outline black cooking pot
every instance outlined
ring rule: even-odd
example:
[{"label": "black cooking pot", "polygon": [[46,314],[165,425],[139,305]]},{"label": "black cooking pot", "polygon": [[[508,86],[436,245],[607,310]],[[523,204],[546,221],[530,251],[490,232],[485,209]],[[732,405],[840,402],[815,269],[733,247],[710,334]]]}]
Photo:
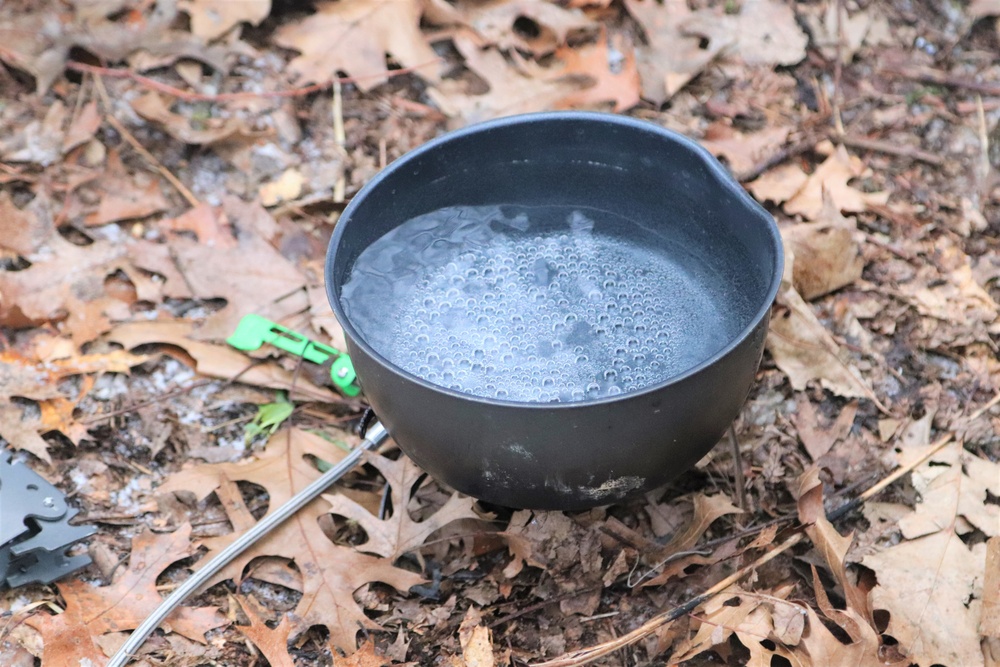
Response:
[{"label": "black cooking pot", "polygon": [[[405,155],[378,174],[351,202],[339,220],[328,251],[326,275],[329,300],[346,333],[349,351],[366,397],[402,450],[430,475],[465,494],[506,506],[541,509],[576,509],[606,504],[661,486],[693,465],[718,442],[745,400],[761,359],[772,302],[779,286],[783,262],[780,236],[773,220],[708,152],[687,138],[647,122],[605,114],[562,112],[517,116],[476,125],[442,136]],[[564,403],[527,403],[482,398],[437,386],[395,366],[369,344],[346,315],[340,296],[356,258],[366,247],[408,219],[448,206],[489,204],[568,205],[608,211],[639,222],[694,255],[725,278],[726,289],[739,298],[720,298],[719,310],[733,335],[722,349],[683,372],[640,390],[611,397]]]}]

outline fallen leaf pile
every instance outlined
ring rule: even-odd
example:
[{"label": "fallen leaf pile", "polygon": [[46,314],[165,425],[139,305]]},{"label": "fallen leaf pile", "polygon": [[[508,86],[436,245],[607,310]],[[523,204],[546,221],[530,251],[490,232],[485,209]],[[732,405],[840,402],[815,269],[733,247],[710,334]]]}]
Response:
[{"label": "fallen leaf pile", "polygon": [[[61,489],[97,533],[85,546],[94,564],[53,586],[0,591],[0,665],[102,665],[166,593],[356,446],[366,403],[337,393],[327,368],[272,348],[240,352],[224,342],[245,315],[255,313],[338,350],[347,344],[326,297],[324,255],[344,205],[387,164],[448,130],[515,113],[578,110],[619,113],[685,134],[707,148],[777,220],[786,261],[757,380],[734,427],[740,454],[736,460],[727,440],[669,486],[629,502],[582,512],[545,512],[489,506],[442,487],[392,445],[370,454],[344,479],[221,572],[142,646],[144,664],[332,665],[336,667],[576,665],[599,649],[601,664],[900,665],[975,667],[1000,664],[1000,360],[1000,163],[997,96],[1000,7],[995,0],[955,4],[768,0],[323,0],[311,3],[258,0],[7,0],[0,10],[0,445]],[[912,470],[831,523],[826,515],[899,468]],[[675,620],[656,624],[663,613],[694,600]]]}]

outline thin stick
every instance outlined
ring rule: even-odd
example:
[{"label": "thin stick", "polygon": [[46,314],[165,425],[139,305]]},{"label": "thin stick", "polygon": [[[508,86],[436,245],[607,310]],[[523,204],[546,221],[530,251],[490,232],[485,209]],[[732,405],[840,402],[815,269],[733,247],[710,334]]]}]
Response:
[{"label": "thin stick", "polygon": [[[628,634],[594,646],[562,655],[552,660],[534,664],[530,667],[579,667],[641,640],[655,631],[680,617],[692,612],[699,606],[737,582],[744,576],[768,562],[801,541],[805,533],[795,532],[776,548],[764,554],[749,565],[733,573],[698,596],[681,605],[654,617]],[[831,521],[838,519],[867,501],[906,474],[911,472],[934,456],[954,440],[949,433],[941,437],[919,458],[897,469],[857,497],[840,506],[826,516]],[[976,420],[1000,402],[1000,392],[994,398],[970,415],[969,420]]]},{"label": "thin stick", "polygon": [[927,68],[892,68],[881,71],[881,73],[926,83],[967,90],[989,96],[1000,96],[1000,85],[979,82],[954,76],[947,73]]},{"label": "thin stick", "polygon": [[410,73],[441,61],[440,57],[414,66],[384,72],[352,77],[336,77],[312,85],[294,89],[279,91],[246,92],[207,94],[186,91],[128,70],[103,67],[72,61],[66,63],[67,69],[115,78],[129,78],[144,87],[173,96],[184,101],[197,102],[222,102],[264,98],[288,98],[304,96],[325,90],[337,82],[343,84],[352,83],[379,78],[390,78]]},{"label": "thin stick", "polygon": [[903,145],[897,145],[889,142],[845,135],[835,135],[834,140],[853,148],[908,158],[936,166],[944,165],[945,160],[939,156],[928,152]]}]

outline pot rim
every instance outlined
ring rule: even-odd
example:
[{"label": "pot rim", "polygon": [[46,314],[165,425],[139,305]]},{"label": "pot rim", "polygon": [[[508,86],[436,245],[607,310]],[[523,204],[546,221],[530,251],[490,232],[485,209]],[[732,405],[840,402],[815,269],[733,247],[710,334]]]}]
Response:
[{"label": "pot rim", "polygon": [[[324,272],[328,300],[347,338],[388,369],[427,389],[457,398],[488,406],[533,409],[553,409],[562,410],[612,404],[641,397],[680,383],[717,363],[742,344],[769,314],[779,290],[783,274],[784,254],[780,233],[774,217],[742,187],[728,171],[707,149],[686,136],[650,122],[610,113],[575,111],[557,111],[520,114],[474,124],[443,134],[410,151],[381,170],[353,197],[338,219],[327,250]],[[735,196],[766,221],[765,225],[775,252],[774,274],[766,293],[766,299],[749,323],[721,349],[701,362],[664,380],[636,390],[612,396],[576,401],[543,403],[496,399],[458,391],[432,383],[394,364],[371,346],[354,326],[344,311],[338,295],[334,293],[332,276],[336,252],[351,216],[367,196],[371,195],[380,183],[415,159],[455,140],[501,128],[539,122],[581,121],[606,123],[650,133],[677,143],[700,158],[719,186]]]}]

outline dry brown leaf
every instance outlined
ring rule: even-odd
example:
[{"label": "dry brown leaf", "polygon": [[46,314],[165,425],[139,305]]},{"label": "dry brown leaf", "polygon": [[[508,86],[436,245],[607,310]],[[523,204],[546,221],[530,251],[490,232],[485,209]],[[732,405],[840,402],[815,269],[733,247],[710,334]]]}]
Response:
[{"label": "dry brown leaf", "polygon": [[213,247],[181,237],[171,239],[170,246],[178,269],[194,296],[202,298],[224,298],[227,303],[225,308],[209,316],[194,335],[202,339],[224,340],[234,332],[245,314],[255,313],[279,322],[288,316],[305,310],[308,306],[305,290],[305,277],[298,268],[258,235],[240,227],[235,245],[224,247]]},{"label": "dry brown leaf", "polygon": [[106,191],[101,198],[97,210],[86,216],[84,223],[89,226],[97,226],[127,220],[144,218],[166,210],[170,205],[157,181],[151,180],[142,188],[134,187],[115,192]]},{"label": "dry brown leaf", "polygon": [[[652,552],[652,559],[658,563],[679,553],[691,550],[708,528],[719,518],[728,514],[742,513],[724,493],[710,496],[698,493],[692,495],[693,511],[691,521],[666,544]],[[699,554],[694,554],[680,558],[674,558],[654,576],[641,584],[646,587],[659,586],[680,575],[684,569],[694,563],[703,564],[715,562],[716,553],[706,557]]]},{"label": "dry brown leaf", "polygon": [[647,43],[638,49],[638,68],[642,82],[643,97],[658,105],[662,104],[675,94],[704,69],[731,42],[712,38],[706,48],[702,48],[699,37],[685,34],[684,26],[691,18],[693,14],[685,0],[666,0],[662,3],[652,0],[626,0],[625,4],[629,12],[644,29]]},{"label": "dry brown leaf", "polygon": [[[104,633],[134,630],[164,599],[156,588],[157,577],[173,563],[194,555],[195,549],[190,541],[191,525],[185,524],[172,533],[157,534],[146,529],[133,538],[128,568],[121,568],[112,585],[97,587],[80,580],[68,580],[56,585],[65,603],[65,611],[58,615],[36,614],[27,618],[24,622],[40,632],[44,643],[43,663],[48,667],[77,667],[88,664],[98,665],[106,663],[106,656],[95,641]],[[225,620],[214,608],[181,607],[170,615],[161,627],[199,642],[205,643],[204,632],[227,624]]]},{"label": "dry brown leaf", "polygon": [[[557,72],[552,72],[525,62],[520,63],[521,67],[517,68],[508,63],[503,54],[492,48],[481,49],[474,40],[465,35],[456,35],[454,39],[455,48],[465,57],[465,65],[488,83],[490,92],[479,95],[469,95],[464,84],[451,80],[442,82],[438,87],[428,91],[429,97],[443,112],[456,120],[458,124],[463,125],[514,114],[551,109],[565,96],[581,87],[578,83],[572,82]],[[509,57],[519,58],[514,50]]]},{"label": "dry brown leaf", "polygon": [[899,286],[899,293],[916,308],[923,317],[921,321],[921,333],[928,345],[962,346],[990,340],[990,335],[1000,333],[1000,307],[974,277],[970,260],[960,248],[940,247],[935,250],[943,262],[959,265],[950,271],[939,271],[930,264],[919,267],[914,279]]},{"label": "dry brown leaf", "polygon": [[570,93],[556,103],[557,108],[589,107],[610,102],[614,103],[613,111],[620,113],[633,107],[640,102],[640,80],[634,50],[620,34],[609,37],[604,29],[597,44],[576,48],[562,46],[556,52],[556,57],[564,62],[563,73],[570,76],[581,75],[594,82],[588,88]]},{"label": "dry brown leaf", "polygon": [[32,120],[19,132],[0,139],[0,156],[11,162],[29,162],[47,166],[61,159],[64,133],[63,127],[67,112],[65,105],[58,98],[47,110],[43,119]]},{"label": "dry brown leaf", "polygon": [[270,13],[272,0],[179,0],[179,7],[190,16],[192,34],[207,40],[218,38],[235,26],[244,22],[258,26]]},{"label": "dry brown leaf", "polygon": [[762,202],[770,201],[780,204],[785,202],[802,189],[809,177],[799,166],[793,163],[782,165],[770,170],[747,185],[754,197]]},{"label": "dry brown leaf", "polygon": [[131,102],[132,107],[141,117],[159,124],[165,131],[176,139],[188,144],[201,145],[209,145],[230,140],[251,138],[258,136],[248,129],[244,120],[236,116],[225,118],[213,118],[200,122],[204,127],[194,128],[189,119],[182,115],[171,111],[169,106],[162,96],[154,92],[149,92],[143,96]]},{"label": "dry brown leaf", "polygon": [[[1000,496],[1000,465],[967,452],[958,442],[943,449],[912,473],[911,481],[920,498],[912,514],[900,520],[899,527],[904,537],[911,539],[947,529],[955,529],[962,535],[976,527],[989,537],[1000,536],[1000,506],[987,501],[990,495]],[[927,448],[920,447],[912,449],[904,448],[899,455],[900,463],[904,465],[913,458],[921,456]],[[964,518],[971,526],[956,525],[956,516]]]},{"label": "dry brown leaf", "polygon": [[[37,251],[52,234],[54,230],[48,199],[43,195],[39,195],[23,208],[17,208],[6,189],[0,192],[0,247],[12,250],[21,255],[28,255]],[[4,300],[0,297],[0,308]]]},{"label": "dry brown leaf", "polygon": [[296,167],[286,170],[276,179],[262,185],[259,190],[260,202],[267,207],[271,207],[283,202],[294,200],[301,195],[305,179],[301,172]]},{"label": "dry brown leaf", "polygon": [[[853,533],[843,537],[833,526],[826,517],[823,500],[823,487],[819,477],[819,468],[813,465],[800,476],[797,497],[799,520],[806,528],[806,532],[814,546],[821,555],[843,591],[848,609],[870,626],[867,631],[874,631],[874,622],[868,599],[868,594],[853,582],[848,575],[846,568],[847,554],[853,540]],[[841,611],[837,618],[831,618],[845,629],[854,641],[861,641],[866,631],[856,625],[855,618],[850,618]]]},{"label": "dry brown leaf", "polygon": [[766,128],[751,134],[745,134],[729,127],[716,125],[709,129],[701,142],[704,147],[717,156],[723,156],[733,172],[737,174],[748,172],[768,156],[779,151],[789,135],[790,128],[781,126]]},{"label": "dry brown leaf", "polygon": [[969,15],[975,19],[991,16],[1000,16],[1000,0],[972,0],[967,9]]},{"label": "dry brown leaf", "polygon": [[239,376],[239,381],[248,385],[286,390],[294,389],[291,397],[330,402],[338,400],[337,395],[330,390],[316,385],[302,375],[298,377],[274,364],[256,364],[243,353],[225,345],[218,345],[192,339],[194,325],[187,321],[159,321],[155,322],[136,322],[120,325],[110,334],[110,339],[130,349],[143,345],[159,343],[183,348],[195,361],[197,372],[203,375],[228,380]]},{"label": "dry brown leaf", "polygon": [[714,597],[704,604],[702,608],[694,614],[694,619],[698,624],[695,634],[681,643],[670,657],[670,664],[679,663],[689,660],[727,641],[734,632],[747,632],[743,625],[749,615],[763,603],[757,596],[742,595],[740,589],[736,588]]},{"label": "dry brown leaf", "polygon": [[858,401],[852,401],[845,406],[831,423],[824,424],[809,399],[804,396],[799,396],[797,400],[798,409],[792,418],[801,441],[813,462],[817,461],[831,450],[836,443],[846,437],[852,428],[858,409]]},{"label": "dry brown leaf", "polygon": [[386,53],[391,54],[403,67],[410,68],[428,81],[437,82],[440,77],[440,59],[421,34],[420,21],[425,9],[421,0],[337,0],[318,3],[315,13],[298,22],[281,26],[274,35],[275,44],[301,53],[287,66],[299,85],[328,81],[341,70],[356,78],[355,84],[364,92],[387,81]]},{"label": "dry brown leaf", "polygon": [[792,287],[787,287],[779,294],[775,311],[772,317],[767,339],[767,347],[779,369],[787,376],[792,387],[797,390],[804,390],[810,381],[818,380],[823,387],[840,396],[871,399],[882,411],[886,410],[868,384],[850,362],[846,361],[841,350],[830,334],[819,321],[812,309]]},{"label": "dry brown leaf", "polygon": [[498,535],[507,542],[512,559],[503,572],[505,577],[513,578],[527,565],[543,569],[553,576],[561,575],[579,565],[584,573],[603,574],[599,543],[592,532],[586,530],[561,512],[537,512],[523,510],[514,513],[506,530]]},{"label": "dry brown leaf", "polygon": [[222,247],[233,247],[236,242],[225,216],[216,211],[209,204],[201,203],[178,217],[171,219],[164,219],[159,221],[159,226],[170,231],[177,232],[186,231],[194,233],[200,242],[209,246]]},{"label": "dry brown leaf", "polygon": [[[45,362],[29,359],[12,350],[2,350],[0,354],[0,435],[9,442],[11,447],[28,451],[46,462],[52,463],[47,451],[47,444],[41,435],[53,431],[63,432],[75,445],[87,434],[86,427],[74,419],[73,412],[77,401],[88,393],[93,385],[94,378],[86,374],[109,372],[128,373],[131,368],[147,361],[149,356],[131,354],[121,350],[105,354],[85,355]],[[76,397],[66,397],[58,388],[58,380],[75,375],[83,375]],[[25,411],[9,402],[11,397],[19,397],[39,401],[39,417],[26,418]]]},{"label": "dry brown leaf", "polygon": [[[866,44],[872,45],[892,43],[892,32],[886,17],[881,14],[877,5],[872,5],[861,11],[849,14],[840,3],[828,3],[824,6],[803,7],[802,15],[812,34],[814,44],[828,61],[833,61],[839,56],[844,64],[849,63],[861,47]],[[970,7],[970,14],[975,15],[974,7]],[[838,19],[838,11],[842,12]],[[984,0],[989,2],[997,0]]]},{"label": "dry brown leaf", "polygon": [[793,271],[793,281],[795,288],[806,301],[811,300],[851,284],[861,278],[864,264],[856,234],[855,222],[843,218],[837,209],[829,208],[820,222],[795,224],[781,228],[782,240],[795,256]]},{"label": "dry brown leaf", "polygon": [[459,628],[459,638],[463,656],[464,667],[494,667],[495,662],[493,652],[492,633],[488,628],[483,626],[481,613],[474,606],[470,606]]},{"label": "dry brown leaf", "polygon": [[978,625],[980,619],[986,546],[981,542],[970,549],[952,530],[943,530],[912,540],[907,540],[864,558],[862,563],[876,572],[878,583],[871,593],[872,608],[888,610],[890,617],[886,633],[898,641],[900,648],[909,661],[923,667],[937,664],[971,666],[983,664]]},{"label": "dry brown leaf", "polygon": [[102,119],[97,107],[96,101],[91,101],[84,105],[69,126],[62,142],[61,152],[65,153],[92,139],[100,126]]},{"label": "dry brown leaf", "polygon": [[360,551],[372,553],[385,557],[393,562],[400,556],[421,546],[432,533],[450,523],[462,519],[480,519],[472,509],[476,499],[452,493],[445,505],[422,521],[414,521],[408,510],[418,480],[426,474],[406,456],[394,460],[369,452],[365,461],[380,471],[390,488],[391,514],[384,519],[380,519],[358,503],[342,494],[322,496],[331,505],[328,511],[335,515],[342,516],[360,525],[368,535],[368,541],[357,547]]},{"label": "dry brown leaf", "polygon": [[[463,21],[478,33],[486,43],[503,50],[518,48],[538,56],[550,54],[559,46],[565,44],[568,34],[595,29],[596,24],[578,9],[565,9],[546,0],[488,0],[468,2],[459,5],[460,14]],[[522,18],[533,21],[539,29],[530,36],[514,28],[515,21]]]},{"label": "dry brown leaf", "polygon": [[250,622],[248,626],[238,625],[234,626],[252,642],[268,661],[270,667],[295,667],[294,660],[288,651],[288,642],[292,627],[289,617],[285,615],[274,629],[265,622],[265,608],[251,596],[236,598]]},{"label": "dry brown leaf", "polygon": [[683,27],[684,31],[709,38],[714,42],[731,44],[731,51],[749,65],[792,65],[804,59],[808,37],[798,25],[795,14],[791,6],[780,0],[744,0],[738,14],[725,13],[721,7],[696,11]]},{"label": "dry brown leaf", "polygon": [[1000,638],[1000,536],[993,536],[987,542],[984,576],[982,606],[982,613],[979,625],[979,633],[985,637]]},{"label": "dry brown leaf", "polygon": [[381,655],[377,651],[374,643],[370,637],[362,645],[358,650],[347,657],[341,657],[335,647],[331,651],[333,655],[333,667],[387,667],[392,661]]},{"label": "dry brown leaf", "polygon": [[[353,593],[366,583],[380,581],[403,591],[423,581],[419,575],[394,567],[387,560],[361,554],[353,549],[332,544],[317,521],[328,514],[328,504],[319,498],[235,560],[211,581],[215,582],[230,578],[240,581],[247,565],[258,556],[277,556],[295,561],[302,575],[302,597],[290,616],[293,637],[314,624],[328,627],[334,646],[349,652],[355,650],[355,636],[360,628],[377,628],[354,600]],[[244,480],[264,486],[269,494],[269,513],[321,475],[306,456],[334,462],[345,456],[345,452],[318,436],[294,429],[276,433],[258,458],[248,462],[213,464],[186,469],[168,479],[160,488],[164,492],[191,491],[200,499],[236,481]],[[234,526],[246,528],[255,521],[242,502],[227,502],[222,504]],[[201,541],[209,550],[202,563],[232,542],[239,532]],[[345,440],[357,440],[345,434]]]},{"label": "dry brown leaf", "polygon": [[59,322],[60,330],[70,333],[78,346],[111,328],[111,318],[126,318],[130,316],[126,302],[109,296],[105,284],[106,278],[121,270],[138,286],[147,285],[153,288],[145,296],[158,296],[159,290],[167,288],[164,284],[155,285],[135,267],[132,250],[137,247],[131,242],[115,243],[99,241],[86,246],[76,246],[55,233],[47,241],[32,265],[23,271],[0,273],[0,324],[16,328],[38,325],[47,322]]},{"label": "dry brown leaf", "polygon": [[865,175],[866,169],[860,159],[853,155],[849,155],[843,146],[838,146],[834,152],[810,174],[798,191],[785,202],[784,209],[789,215],[799,215],[808,220],[818,220],[823,213],[827,196],[838,210],[849,212],[862,212],[872,205],[885,205],[889,196],[888,192],[865,193],[847,184],[852,179]]}]

